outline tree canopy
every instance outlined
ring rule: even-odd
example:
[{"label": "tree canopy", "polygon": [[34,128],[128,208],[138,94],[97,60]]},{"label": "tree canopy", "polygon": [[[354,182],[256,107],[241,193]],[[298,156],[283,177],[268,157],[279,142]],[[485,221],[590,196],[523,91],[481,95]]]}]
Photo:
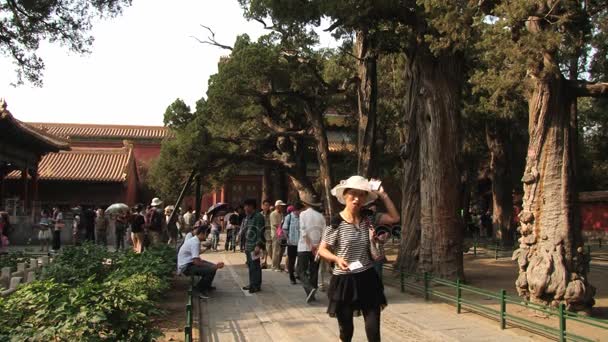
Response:
[{"label": "tree canopy", "polygon": [[42,75],[44,68],[44,61],[38,56],[37,51],[43,41],[60,44],[77,53],[87,53],[95,38],[90,34],[95,18],[113,17],[121,13],[124,8],[131,5],[132,0],[10,0],[0,2],[0,16],[2,17],[0,27],[0,53],[12,59],[16,66],[17,78],[20,84],[24,79],[37,85],[42,85]]}]

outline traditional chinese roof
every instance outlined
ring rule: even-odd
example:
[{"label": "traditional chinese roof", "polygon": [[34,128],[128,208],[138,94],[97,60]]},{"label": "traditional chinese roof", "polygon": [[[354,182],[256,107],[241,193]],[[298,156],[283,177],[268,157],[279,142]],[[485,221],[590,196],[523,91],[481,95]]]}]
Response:
[{"label": "traditional chinese roof", "polygon": [[0,131],[2,132],[0,140],[7,144],[10,143],[29,146],[34,150],[39,153],[55,152],[69,149],[69,142],[59,137],[34,127],[28,125],[15,118],[6,108],[7,106],[5,100],[0,100]]},{"label": "traditional chinese roof", "polygon": [[[108,182],[124,182],[127,178],[128,166],[132,162],[133,154],[131,145],[121,148],[81,148],[75,147],[70,151],[63,151],[56,153],[51,153],[44,156],[40,162],[38,168],[39,180],[69,181]],[[14,171],[8,175],[8,178],[20,178],[20,171]]]},{"label": "traditional chinese roof", "polygon": [[38,128],[59,136],[71,139],[88,138],[135,139],[163,139],[169,137],[173,137],[174,133],[167,127],[159,126],[125,125],[82,124],[68,123],[28,123],[28,125]]},{"label": "traditional chinese roof", "polygon": [[346,132],[338,131],[327,131],[327,134],[329,149],[330,152],[351,152],[355,151],[356,145],[352,136]]},{"label": "traditional chinese roof", "polygon": [[354,121],[352,115],[342,114],[333,109],[329,109],[324,113],[325,123],[327,127],[331,127],[340,128],[352,126]]}]

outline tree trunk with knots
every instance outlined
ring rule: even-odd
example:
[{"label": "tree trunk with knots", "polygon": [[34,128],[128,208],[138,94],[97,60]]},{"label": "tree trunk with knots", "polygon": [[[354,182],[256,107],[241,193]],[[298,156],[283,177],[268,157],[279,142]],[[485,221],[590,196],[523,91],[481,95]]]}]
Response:
[{"label": "tree trunk with knots", "polygon": [[574,144],[575,134],[575,127],[571,127],[571,103],[577,99],[559,72],[547,73],[533,80],[534,90],[529,100],[529,132],[530,138],[523,180],[524,195],[522,211],[519,216],[521,224],[520,248],[514,252],[513,259],[518,261],[519,274],[516,284],[519,295],[527,298],[532,302],[557,306],[560,302],[565,301],[569,310],[589,310],[594,304],[595,288],[587,282],[588,264],[588,256],[584,252],[580,226],[577,216],[576,204],[575,177],[573,163],[575,156]]}]

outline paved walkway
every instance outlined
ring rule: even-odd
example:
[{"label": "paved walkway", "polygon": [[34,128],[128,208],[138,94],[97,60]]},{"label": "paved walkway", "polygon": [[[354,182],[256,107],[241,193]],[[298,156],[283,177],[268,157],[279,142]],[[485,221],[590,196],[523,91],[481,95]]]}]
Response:
[{"label": "paved walkway", "polygon": [[[225,261],[226,267],[217,273],[214,284],[217,288],[211,298],[202,303],[203,313],[202,325],[204,341],[296,341],[319,342],[339,340],[337,321],[326,314],[327,299],[324,293],[317,295],[318,301],[311,305],[306,303],[304,291],[300,285],[291,285],[286,273],[263,270],[262,291],[252,295],[241,290],[248,280],[243,253],[207,252],[204,256],[212,262]],[[532,341],[529,335],[513,329],[501,331],[497,323],[472,314],[457,315],[453,307],[438,303],[426,303],[418,297],[401,293],[395,288],[387,287],[386,292],[389,305],[383,312],[381,329],[383,341]],[[354,341],[366,341],[362,317],[355,318],[355,334]]]}]

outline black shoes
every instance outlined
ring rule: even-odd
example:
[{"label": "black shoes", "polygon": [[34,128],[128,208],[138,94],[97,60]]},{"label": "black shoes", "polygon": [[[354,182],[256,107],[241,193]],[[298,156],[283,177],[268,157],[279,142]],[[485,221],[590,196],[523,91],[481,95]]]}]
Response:
[{"label": "black shoes", "polygon": [[261,289],[257,287],[245,286],[241,288],[243,289],[241,290],[248,291],[250,292],[248,293],[253,293],[261,291]]},{"label": "black shoes", "polygon": [[297,284],[295,279],[291,279],[291,283],[292,285],[296,285]]}]

